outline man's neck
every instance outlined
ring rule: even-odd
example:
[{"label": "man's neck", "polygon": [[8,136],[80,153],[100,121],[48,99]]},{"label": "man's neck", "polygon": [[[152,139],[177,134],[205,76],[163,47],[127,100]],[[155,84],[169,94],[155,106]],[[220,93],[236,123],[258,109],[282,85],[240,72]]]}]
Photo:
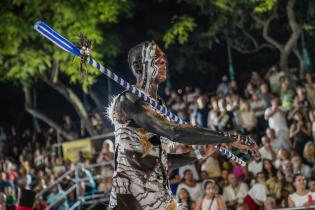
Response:
[{"label": "man's neck", "polygon": [[[145,90],[144,91],[151,97],[156,100],[157,100],[158,97],[157,96],[158,84],[157,84],[151,83],[153,84],[150,84],[149,88]],[[142,89],[142,88],[137,82],[136,86],[137,88]]]}]

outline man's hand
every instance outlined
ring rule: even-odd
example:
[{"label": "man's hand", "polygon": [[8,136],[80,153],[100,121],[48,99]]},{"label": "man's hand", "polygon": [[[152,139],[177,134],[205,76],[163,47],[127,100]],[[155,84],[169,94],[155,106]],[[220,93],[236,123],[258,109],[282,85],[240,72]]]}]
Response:
[{"label": "man's hand", "polygon": [[243,152],[246,153],[250,152],[254,158],[259,158],[260,156],[259,152],[258,151],[258,147],[255,141],[248,136],[240,135],[238,135],[238,139],[230,144],[232,146],[238,148]]}]

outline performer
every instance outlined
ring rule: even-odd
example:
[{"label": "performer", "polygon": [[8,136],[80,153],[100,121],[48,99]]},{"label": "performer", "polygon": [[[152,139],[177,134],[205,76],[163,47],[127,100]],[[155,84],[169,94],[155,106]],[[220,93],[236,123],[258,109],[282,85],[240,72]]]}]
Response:
[{"label": "performer", "polygon": [[[253,154],[258,155],[256,143],[246,136],[234,135],[230,135],[229,133],[217,132],[206,129],[194,127],[190,125],[179,125],[172,122],[154,110],[147,104],[128,91],[123,93],[114,98],[112,104],[109,108],[109,115],[115,127],[115,171],[113,177],[113,185],[110,197],[109,209],[137,210],[178,209],[185,209],[175,202],[169,187],[167,172],[167,164],[168,158],[172,160],[172,165],[178,167],[181,165],[189,163],[195,159],[187,154],[175,155],[167,155],[166,150],[166,146],[170,141],[192,145],[206,145],[211,144],[226,143],[245,151],[251,151]],[[154,41],[140,43],[134,47],[129,51],[128,60],[131,70],[137,80],[136,86],[145,92],[159,103],[163,104],[157,94],[158,87],[166,78],[166,71],[167,61],[164,53]]]}]

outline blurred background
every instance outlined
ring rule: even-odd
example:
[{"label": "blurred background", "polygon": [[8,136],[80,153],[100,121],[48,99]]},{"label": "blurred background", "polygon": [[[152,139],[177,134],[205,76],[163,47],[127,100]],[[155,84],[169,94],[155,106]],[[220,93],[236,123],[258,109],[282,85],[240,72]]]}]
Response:
[{"label": "blurred background", "polygon": [[[170,166],[169,174],[174,195],[190,209],[198,209],[198,197],[206,194],[202,189],[202,181],[209,178],[216,180],[219,195],[223,198],[227,209],[262,209],[283,208],[291,206],[307,206],[315,204],[315,88],[313,67],[315,50],[315,2],[308,0],[152,0],[71,0],[67,1],[19,0],[2,0],[0,6],[0,208],[14,209],[19,192],[23,187],[37,191],[36,209],[65,209],[105,207],[111,185],[111,176],[113,172],[113,127],[106,116],[106,109],[114,96],[122,92],[122,88],[87,65],[80,71],[80,61],[52,44],[33,29],[34,24],[40,19],[72,42],[79,45],[79,34],[83,33],[93,42],[92,57],[131,83],[135,82],[127,63],[128,50],[134,45],[147,40],[154,40],[166,53],[168,61],[168,80],[160,87],[159,92],[168,107],[180,117],[194,125],[220,131],[234,131],[254,137],[259,142],[262,159],[249,162],[249,167],[241,167],[230,162],[217,154],[174,171]],[[176,153],[191,151],[190,147],[177,144]],[[248,204],[248,197],[254,198],[254,207]]]}]

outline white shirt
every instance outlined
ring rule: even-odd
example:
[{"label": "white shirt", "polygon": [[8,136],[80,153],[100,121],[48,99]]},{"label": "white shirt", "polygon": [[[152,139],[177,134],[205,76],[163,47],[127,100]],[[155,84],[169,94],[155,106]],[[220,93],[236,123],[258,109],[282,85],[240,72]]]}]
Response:
[{"label": "white shirt", "polygon": [[298,195],[295,193],[289,195],[289,197],[294,203],[296,208],[297,207],[301,207],[308,201],[308,197],[311,196],[312,196],[312,200],[315,200],[315,192],[308,192],[306,195],[302,196]]},{"label": "white shirt", "polygon": [[268,118],[268,115],[272,112],[272,108],[270,107],[266,109],[265,114],[265,119],[268,120],[269,127],[274,129],[276,133],[280,130],[283,129],[288,130],[287,123],[285,117],[278,111],[272,115],[272,116]]},{"label": "white shirt", "polygon": [[250,195],[252,199],[257,200],[263,202],[267,199],[267,196],[268,190],[265,184],[257,183],[249,190],[248,195]]},{"label": "white shirt", "polygon": [[[219,208],[217,201],[216,197],[215,199],[214,197],[213,202],[212,199],[208,199],[205,197],[202,202],[201,210],[218,210]],[[210,207],[210,203],[211,205],[211,208],[208,207]],[[212,203],[212,205],[211,203],[211,201]]]},{"label": "white shirt", "polygon": [[189,192],[191,200],[195,202],[202,194],[203,190],[202,192],[202,187],[200,183],[195,183],[197,184],[193,187],[190,187],[185,184],[186,183],[182,183],[180,184],[179,184],[177,189],[176,196],[179,197],[179,195],[180,189],[184,188],[185,189]]},{"label": "white shirt", "polygon": [[244,199],[248,192],[248,187],[246,183],[240,182],[238,188],[239,186],[239,188],[236,194],[232,186],[233,185],[229,185],[225,187],[224,188],[223,193],[223,197],[226,202],[228,201],[232,201],[233,200],[238,199],[238,203],[243,203],[243,199]]},{"label": "white shirt", "polygon": [[272,160],[272,153],[269,149],[269,152],[264,146],[259,149],[259,153],[261,154],[261,158],[263,159],[267,159]]},{"label": "white shirt", "polygon": [[263,161],[258,162],[258,163],[255,161],[251,161],[248,166],[248,171],[252,173],[253,173],[253,174],[255,177],[258,172],[262,172],[263,165]]}]

